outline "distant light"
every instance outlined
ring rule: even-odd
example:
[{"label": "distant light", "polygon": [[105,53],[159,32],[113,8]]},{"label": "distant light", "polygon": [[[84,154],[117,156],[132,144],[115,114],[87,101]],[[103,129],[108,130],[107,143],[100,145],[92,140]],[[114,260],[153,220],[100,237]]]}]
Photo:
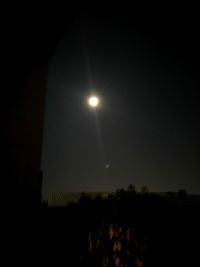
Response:
[{"label": "distant light", "polygon": [[106,164],[106,166],[105,166],[107,169],[110,168],[110,164]]},{"label": "distant light", "polygon": [[99,99],[95,96],[91,96],[88,100],[89,105],[94,108],[98,106],[99,102]]}]

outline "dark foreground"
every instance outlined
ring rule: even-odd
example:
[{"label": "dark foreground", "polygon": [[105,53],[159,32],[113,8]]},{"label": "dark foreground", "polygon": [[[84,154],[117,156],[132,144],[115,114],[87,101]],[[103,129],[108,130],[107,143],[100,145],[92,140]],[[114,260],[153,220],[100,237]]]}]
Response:
[{"label": "dark foreground", "polygon": [[[191,265],[199,266],[199,229],[200,225],[199,212],[199,204],[186,205],[184,202],[175,202],[169,201],[165,198],[151,194],[146,194],[142,196],[139,195],[111,197],[105,200],[97,197],[95,200],[91,200],[85,196],[80,200],[78,204],[71,204],[64,208],[54,208],[42,207],[36,210],[25,209],[21,210],[15,208],[6,211],[2,218],[2,251],[8,265],[10,261],[18,265],[27,264],[25,265],[40,264],[59,266],[63,264],[66,266],[117,266],[115,260],[117,256],[121,257],[121,266],[193,266]],[[131,262],[128,246],[127,236],[128,232],[136,241],[137,247],[143,247],[143,253],[138,252],[136,254],[137,249],[131,251],[135,256],[135,260]],[[121,243],[121,248],[115,244],[115,249],[113,249],[114,242],[117,238]]]}]

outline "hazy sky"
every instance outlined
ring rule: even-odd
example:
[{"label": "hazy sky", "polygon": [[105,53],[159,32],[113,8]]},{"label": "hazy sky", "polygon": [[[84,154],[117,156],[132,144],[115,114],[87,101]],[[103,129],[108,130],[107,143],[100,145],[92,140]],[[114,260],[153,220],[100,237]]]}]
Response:
[{"label": "hazy sky", "polygon": [[[120,16],[107,14],[88,14],[76,15],[56,49],[54,54],[49,64],[48,89],[47,93],[42,165],[44,173],[43,192],[60,191],[113,191],[120,187],[126,188],[130,183],[135,184],[136,188],[146,185],[153,191],[177,190],[183,187],[190,192],[200,193],[199,146],[200,123],[199,114],[199,79],[196,69],[195,55],[197,48],[193,31],[184,27],[188,21],[175,23],[176,19],[175,10],[170,9],[170,17],[167,11],[156,16],[137,16],[124,14]],[[93,92],[101,98],[101,107],[95,111],[87,106],[87,97]],[[106,168],[107,163],[110,167]]]}]

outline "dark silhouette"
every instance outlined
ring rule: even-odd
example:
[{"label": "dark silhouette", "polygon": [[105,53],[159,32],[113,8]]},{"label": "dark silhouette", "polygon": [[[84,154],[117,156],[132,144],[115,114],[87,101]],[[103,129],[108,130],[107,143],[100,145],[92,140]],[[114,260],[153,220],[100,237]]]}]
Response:
[{"label": "dark silhouette", "polygon": [[[197,209],[192,204],[189,208],[187,203],[180,202],[178,198],[172,202],[168,193],[162,196],[154,193],[140,193],[134,190],[134,194],[130,194],[130,186],[128,190],[120,189],[114,194],[105,199],[96,199],[88,201],[88,197],[84,195],[85,201],[81,198],[76,209],[81,206],[81,216],[83,225],[81,229],[85,233],[82,234],[81,261],[82,266],[166,266],[173,262],[173,264],[184,263],[190,254],[194,256],[188,245],[192,237],[186,235],[187,231],[183,229],[189,226],[190,232],[197,231],[197,220],[194,225],[190,217],[197,219]],[[182,251],[187,251],[187,256],[182,257]],[[82,202],[87,203],[83,208]],[[192,229],[192,225],[196,227]]]},{"label": "dark silhouette", "polygon": [[183,189],[180,189],[177,193],[177,198],[180,200],[186,200],[187,196],[187,191]]}]

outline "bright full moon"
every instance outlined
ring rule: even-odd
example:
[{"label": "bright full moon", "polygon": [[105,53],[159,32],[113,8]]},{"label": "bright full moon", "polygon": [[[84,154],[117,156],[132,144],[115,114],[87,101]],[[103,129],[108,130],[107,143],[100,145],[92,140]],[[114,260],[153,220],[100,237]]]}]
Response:
[{"label": "bright full moon", "polygon": [[95,108],[96,107],[97,107],[99,103],[99,99],[95,96],[91,96],[88,101],[88,102],[90,106]]}]

